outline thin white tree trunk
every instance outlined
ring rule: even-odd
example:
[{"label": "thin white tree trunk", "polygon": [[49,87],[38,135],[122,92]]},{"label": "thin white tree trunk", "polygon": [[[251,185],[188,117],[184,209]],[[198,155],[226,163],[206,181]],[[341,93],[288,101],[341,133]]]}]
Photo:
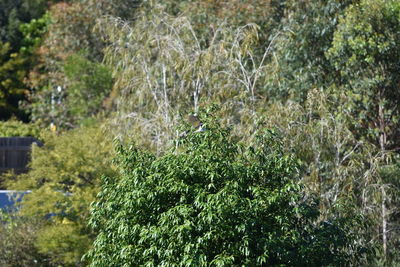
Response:
[{"label": "thin white tree trunk", "polygon": [[[387,252],[387,216],[386,197],[387,199],[386,192],[384,186],[384,181],[381,181],[381,198],[382,196],[381,209],[382,231],[382,244],[384,256],[385,261],[386,260]],[[379,128],[379,142],[382,154],[384,155],[386,149],[386,145],[387,139],[385,126],[384,108],[381,95],[380,93],[379,102],[378,112]]]},{"label": "thin white tree trunk", "polygon": [[382,198],[382,202],[381,206],[382,212],[382,235],[383,249],[384,257],[386,260],[387,250],[387,216],[386,199],[386,194],[384,186],[381,187]]}]

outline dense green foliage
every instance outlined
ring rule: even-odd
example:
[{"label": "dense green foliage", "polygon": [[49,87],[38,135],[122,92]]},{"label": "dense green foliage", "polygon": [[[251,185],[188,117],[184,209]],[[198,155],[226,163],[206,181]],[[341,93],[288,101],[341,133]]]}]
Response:
[{"label": "dense green foliage", "polygon": [[266,77],[266,81],[263,86],[268,96],[277,99],[284,99],[289,98],[298,101],[303,101],[306,97],[309,90],[311,89],[324,87],[330,84],[334,78],[335,72],[331,62],[326,58],[325,53],[331,46],[334,32],[339,20],[339,16],[343,14],[346,7],[351,3],[356,1],[346,0],[335,0],[331,1],[319,0],[314,1],[289,1],[287,4],[287,16],[283,18],[277,30],[280,34],[276,45],[276,49],[272,52],[274,57],[270,64],[269,68],[272,72]]},{"label": "dense green foliage", "polygon": [[[228,125],[234,137],[231,146],[224,144],[220,148],[235,148],[237,140],[258,151],[257,136],[260,128],[279,129],[281,140],[279,149],[264,155],[295,155],[296,165],[290,159],[285,163],[289,169],[296,167],[295,180],[280,180],[283,184],[293,186],[289,196],[304,196],[304,206],[314,195],[320,202],[309,209],[318,211],[308,214],[291,210],[293,204],[280,206],[288,221],[294,213],[305,219],[278,226],[291,227],[298,234],[292,244],[282,237],[285,249],[296,243],[305,250],[297,255],[311,255],[309,262],[337,265],[347,264],[354,265],[391,266],[399,263],[400,195],[399,161],[400,5],[397,0],[180,0],[149,1],[145,0],[70,0],[66,1],[28,0],[0,0],[0,120],[10,120],[0,124],[1,136],[29,135],[42,138],[46,146],[34,149],[30,172],[15,179],[8,175],[8,188],[32,189],[33,193],[27,197],[19,215],[29,216],[25,224],[18,222],[21,227],[3,227],[2,231],[9,237],[31,224],[35,231],[26,234],[35,237],[28,246],[17,246],[17,242],[7,239],[7,251],[15,250],[23,258],[38,257],[37,261],[52,265],[85,265],[79,259],[89,248],[96,235],[87,225],[89,215],[88,206],[100,189],[99,184],[101,175],[109,174],[107,191],[101,191],[101,206],[110,197],[122,206],[134,204],[124,199],[126,190],[108,163],[112,153],[111,139],[121,141],[120,156],[126,159],[118,168],[128,170],[137,159],[132,153],[136,151],[156,175],[169,174],[152,166],[172,161],[189,167],[179,159],[194,155],[197,148],[189,153],[190,141],[200,136],[212,134],[206,131],[190,137],[176,148],[172,141],[181,134],[176,128],[188,116],[215,102],[218,107],[211,114],[219,119],[223,128]],[[339,240],[352,245],[337,244],[341,249],[329,252],[324,263],[313,257],[320,250],[311,243],[304,243],[311,229],[318,239],[327,229],[324,221],[332,222]],[[161,199],[157,192],[171,193],[171,200],[162,207],[178,213],[192,223],[191,228],[206,224],[190,217],[195,206],[173,209],[172,187],[164,179],[151,176],[148,181],[155,193],[150,196]],[[251,213],[244,193],[221,185],[218,190],[229,190],[230,196],[238,201],[236,212]],[[240,146],[245,155],[237,154],[220,162],[233,162],[226,170],[241,176],[241,172],[235,168],[252,153]],[[187,235],[180,221],[164,221],[157,217],[163,224],[153,226],[164,233],[175,230]],[[128,247],[115,260],[134,255],[147,247]],[[48,223],[35,226],[47,212],[56,214]],[[120,178],[132,187],[129,177],[139,179],[139,174],[126,173]],[[267,251],[275,260],[290,265],[282,253],[280,259],[272,249]],[[169,235],[178,252],[183,244],[176,235]],[[192,166],[198,170],[217,167],[210,162],[202,166]],[[251,219],[238,216],[233,222],[246,224]],[[199,192],[191,190],[180,194],[187,199]],[[230,260],[227,252],[215,262],[226,263]],[[124,236],[114,229],[115,242],[123,241]],[[238,249],[234,259],[243,263],[243,253]],[[218,157],[217,148],[210,148],[207,155]],[[147,245],[160,245],[145,234]],[[360,247],[369,248],[362,258],[358,253]],[[177,172],[176,179],[189,176],[172,167]],[[340,218],[361,218],[350,224]],[[138,262],[150,260],[153,251],[149,251],[148,258],[143,256]],[[332,240],[319,239],[322,248]],[[132,151],[125,145],[132,142],[137,146]],[[23,124],[14,120],[31,120],[32,124]],[[341,231],[350,233],[344,241]],[[224,233],[223,224],[214,225]],[[243,232],[232,230],[238,236],[243,237]],[[52,133],[44,134],[43,129],[51,129]],[[220,207],[229,209],[227,201]],[[339,262],[331,261],[333,254]],[[36,249],[29,252],[32,243]]]},{"label": "dense green foliage", "polygon": [[0,3],[0,120],[10,119],[11,115],[27,121],[27,111],[21,108],[20,102],[26,99],[29,89],[24,82],[33,63],[32,53],[34,47],[40,43],[41,36],[44,32],[46,22],[41,19],[51,1],[37,0],[33,1],[29,0],[1,0]]},{"label": "dense green foliage", "polygon": [[34,137],[40,139],[42,130],[41,129],[38,125],[30,123],[31,124],[26,124],[19,121],[14,120],[10,120],[5,122],[0,122],[0,137],[29,137],[27,136]]},{"label": "dense green foliage", "polygon": [[4,43],[0,41],[0,115],[0,119],[9,119],[12,115],[17,116],[20,118],[25,118],[24,112],[18,109],[19,101],[23,100],[26,93],[26,88],[23,83],[23,80],[26,74],[26,58],[22,57],[16,53],[12,53],[11,48],[9,43]]},{"label": "dense green foliage", "polygon": [[128,14],[133,15],[136,8],[136,1],[127,0],[111,1],[78,0],[67,2],[61,2],[52,6],[49,11],[51,21],[42,44],[36,51],[37,62],[30,72],[28,82],[33,89],[30,94],[28,106],[34,120],[38,120],[47,125],[52,122],[62,128],[74,128],[82,124],[82,119],[95,115],[102,108],[101,103],[109,93],[113,82],[107,68],[101,64],[106,43],[102,38],[101,32],[95,28],[98,19],[104,16],[111,16],[124,17]]},{"label": "dense green foliage", "polygon": [[246,266],[267,265],[326,266],[331,264],[342,265],[348,260],[344,248],[350,244],[344,231],[336,221],[317,222],[318,210],[315,203],[304,199],[297,182],[297,164],[292,156],[284,154],[279,140],[273,132],[260,132],[254,145],[248,148],[231,137],[229,131],[216,124],[207,121],[203,126],[206,130],[202,132],[192,132],[182,139],[176,141],[176,147],[159,158],[133,147],[126,148],[120,147],[117,159],[122,177],[105,177],[98,201],[93,205],[91,224],[99,233],[92,249],[88,255],[92,266],[128,265],[161,266],[223,266],[242,265]]},{"label": "dense green foliage", "polygon": [[69,117],[77,121],[81,121],[94,115],[100,112],[104,107],[102,104],[106,97],[110,94],[113,83],[110,71],[103,65],[94,63],[81,56],[75,55],[67,58],[64,68],[66,76],[69,82],[68,89],[68,94],[65,100],[66,104],[66,109],[70,112]]},{"label": "dense green foliage", "polygon": [[113,83],[111,73],[107,67],[100,63],[90,61],[84,55],[78,54],[72,54],[65,59],[63,70],[63,85],[47,87],[35,97],[31,105],[34,119],[41,122],[42,125],[56,124],[59,128],[75,128],[80,125],[85,125],[100,113],[104,113],[104,104],[106,97],[110,94]]},{"label": "dense green foliage", "polygon": [[400,93],[398,89],[400,82],[400,72],[399,60],[400,54],[398,45],[400,41],[400,3],[396,1],[364,1],[359,4],[352,6],[346,11],[346,17],[342,19],[336,32],[332,47],[328,54],[332,59],[336,69],[340,74],[341,86],[345,87],[346,93],[353,102],[354,107],[351,111],[356,119],[356,126],[366,131],[363,136],[375,139],[382,149],[398,147],[399,128],[398,126]]},{"label": "dense green foliage", "polygon": [[81,257],[90,246],[93,233],[87,228],[88,208],[98,191],[99,180],[102,175],[111,175],[115,172],[110,164],[112,150],[110,142],[105,139],[105,135],[96,127],[78,129],[58,136],[53,133],[49,133],[43,137],[44,147],[33,147],[30,173],[8,178],[8,188],[18,190],[31,190],[32,192],[23,198],[20,214],[29,218],[43,218],[51,214],[54,215],[37,232],[35,238],[35,245],[42,254],[49,258],[51,263],[55,265],[59,264],[73,266],[79,262]]}]

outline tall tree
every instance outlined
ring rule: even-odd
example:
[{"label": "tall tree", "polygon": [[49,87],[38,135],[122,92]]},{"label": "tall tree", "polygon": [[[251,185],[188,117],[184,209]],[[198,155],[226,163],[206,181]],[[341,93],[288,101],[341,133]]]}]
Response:
[{"label": "tall tree", "polygon": [[132,264],[154,266],[230,266],[243,265],[247,266],[282,265],[315,266],[342,265],[349,260],[345,250],[352,242],[339,220],[317,221],[318,211],[312,199],[305,200],[300,188],[296,181],[297,169],[294,157],[283,153],[279,139],[270,131],[260,132],[255,145],[245,146],[230,136],[230,132],[211,120],[202,117],[204,131],[189,129],[186,137],[176,141],[176,147],[159,158],[132,146],[119,148],[117,160],[122,177],[105,177],[98,200],[93,206],[90,224],[99,232],[93,248],[87,255],[91,266],[128,265]]},{"label": "tall tree", "polygon": [[[338,86],[351,102],[347,107],[347,112],[353,115],[354,119],[353,126],[354,132],[362,139],[367,139],[378,145],[384,158],[383,166],[391,162],[387,152],[391,150],[399,151],[400,126],[399,124],[400,108],[400,22],[400,2],[392,0],[363,0],[359,4],[351,5],[346,11],[345,15],[341,20],[335,33],[332,47],[327,54],[334,65],[339,76]],[[398,188],[394,191],[390,190],[397,183],[383,179],[386,175],[376,177],[379,188],[378,194],[380,202],[381,218],[381,234],[383,254],[388,256],[389,248],[389,232],[396,230],[389,228],[390,199],[397,199],[400,192]],[[389,191],[395,193],[390,196]]]},{"label": "tall tree", "polygon": [[328,86],[332,81],[335,74],[329,60],[326,59],[325,52],[330,48],[334,31],[338,23],[338,19],[348,5],[356,1],[352,0],[341,1],[337,0],[298,1],[294,0],[286,3],[285,15],[277,29],[279,36],[275,45],[268,70],[269,74],[266,78],[263,88],[266,95],[270,98],[278,100],[282,99],[285,100],[289,98],[296,101],[304,101],[309,90]]},{"label": "tall tree", "polygon": [[[94,82],[89,85],[88,75],[99,74],[98,70],[104,74],[105,68],[100,63],[103,59],[103,50],[106,44],[103,40],[101,30],[95,28],[98,19],[104,16],[112,16],[130,19],[134,17],[138,2],[130,0],[106,1],[81,0],[83,1],[61,2],[54,5],[49,9],[50,22],[47,33],[42,44],[36,52],[38,61],[34,69],[30,72],[29,83],[33,89],[29,98],[29,103],[33,120],[38,120],[47,125],[53,122],[60,127],[73,128],[79,126],[79,119],[74,114],[78,107],[71,107],[68,102],[74,102],[66,99],[70,96],[85,92],[90,85],[90,90],[84,98],[88,101],[95,99],[90,105],[96,105],[97,110],[102,109],[101,102],[95,97],[91,98],[89,94],[100,95],[105,95],[104,88],[110,89],[111,77],[107,82],[103,79],[111,75],[102,75],[97,79],[104,81],[104,85]],[[77,67],[83,70],[85,63],[89,68],[81,75],[71,75],[71,67],[69,57],[80,58],[86,58],[79,61]],[[86,75],[86,82],[82,82],[81,78]],[[75,110],[70,112],[71,108]]]},{"label": "tall tree", "polygon": [[[13,116],[26,121],[28,120],[28,113],[20,104],[21,101],[27,99],[29,88],[24,81],[27,77],[29,70],[32,66],[32,48],[35,44],[25,42],[28,32],[35,35],[35,38],[40,38],[43,32],[37,31],[35,33],[27,29],[26,25],[35,20],[40,18],[45,12],[48,5],[51,1],[37,0],[33,1],[25,0],[14,0],[16,1],[1,0],[0,3],[0,93],[0,120],[4,120]],[[31,24],[43,29],[43,25],[33,23]],[[25,27],[25,32],[21,29]]]}]

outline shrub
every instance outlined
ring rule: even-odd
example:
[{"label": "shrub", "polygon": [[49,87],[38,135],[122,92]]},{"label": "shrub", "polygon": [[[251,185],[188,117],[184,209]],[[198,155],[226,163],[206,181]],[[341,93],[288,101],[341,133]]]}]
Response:
[{"label": "shrub", "polygon": [[44,147],[35,146],[32,151],[32,159],[29,173],[18,175],[16,179],[7,181],[7,188],[18,190],[31,190],[31,194],[24,195],[18,215],[28,218],[47,218],[51,215],[47,224],[40,228],[35,241],[35,245],[41,253],[46,255],[52,264],[66,266],[75,266],[81,264],[80,258],[89,248],[94,234],[88,229],[87,224],[90,203],[94,200],[99,190],[99,183],[101,175],[112,175],[114,171],[110,162],[112,150],[111,144],[99,127],[89,127],[72,130],[59,135],[49,133],[44,136]]},{"label": "shrub", "polygon": [[10,214],[3,212],[0,208],[0,265],[5,267],[20,266],[48,266],[46,255],[41,254],[35,246],[35,242],[36,236],[39,230],[44,223],[43,220],[14,216],[14,214]]},{"label": "shrub", "polygon": [[0,122],[0,137],[6,137],[29,136],[39,138],[41,134],[41,130],[39,126],[36,124],[31,123],[27,124],[20,121],[14,120],[10,120],[8,121]]}]

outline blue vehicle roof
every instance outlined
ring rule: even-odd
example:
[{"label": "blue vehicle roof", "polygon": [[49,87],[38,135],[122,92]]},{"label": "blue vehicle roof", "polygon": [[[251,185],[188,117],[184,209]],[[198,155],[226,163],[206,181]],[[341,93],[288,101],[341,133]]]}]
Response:
[{"label": "blue vehicle roof", "polygon": [[23,196],[28,193],[30,193],[30,191],[22,191],[4,190],[0,190],[0,209],[6,210],[13,209],[15,205],[15,203],[21,201]]}]

